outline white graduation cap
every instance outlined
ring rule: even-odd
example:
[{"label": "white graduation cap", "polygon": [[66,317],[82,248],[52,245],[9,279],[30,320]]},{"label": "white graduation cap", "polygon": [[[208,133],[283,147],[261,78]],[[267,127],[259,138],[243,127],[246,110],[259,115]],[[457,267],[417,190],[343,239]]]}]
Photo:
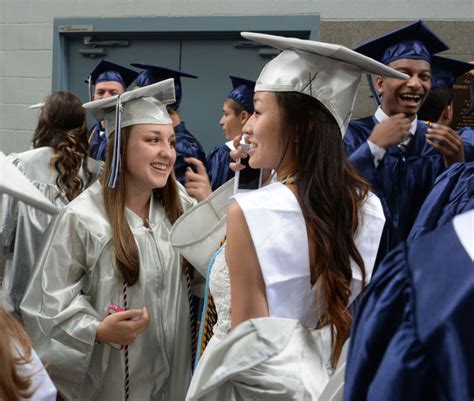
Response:
[{"label": "white graduation cap", "polygon": [[340,45],[316,41],[247,32],[242,32],[241,35],[245,38],[283,51],[264,67],[256,83],[255,92],[263,91],[278,92],[297,92],[311,96],[323,104],[334,117],[343,136],[350,120],[360,79],[363,73],[369,73],[401,79],[409,79],[408,75],[404,74],[368,57]]},{"label": "white graduation cap", "polygon": [[45,103],[46,102],[40,102],[29,106],[28,109],[40,109],[44,107]]},{"label": "white graduation cap", "polygon": [[26,178],[7,158],[2,151],[0,153],[0,194],[4,193],[9,195],[48,214],[58,214],[58,209]]},{"label": "white graduation cap", "polygon": [[171,78],[145,87],[135,89],[122,94],[86,103],[82,105],[86,110],[90,111],[98,121],[104,121],[107,137],[114,133],[115,144],[114,148],[111,172],[107,180],[107,186],[115,188],[117,184],[120,168],[120,129],[137,124],[156,124],[161,125],[172,124],[172,121],[166,109],[166,105],[174,103],[175,99],[174,79]]}]

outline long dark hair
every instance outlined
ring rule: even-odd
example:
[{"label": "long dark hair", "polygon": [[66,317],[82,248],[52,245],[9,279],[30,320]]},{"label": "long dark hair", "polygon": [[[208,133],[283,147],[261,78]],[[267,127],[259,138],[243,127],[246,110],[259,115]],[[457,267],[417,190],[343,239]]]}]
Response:
[{"label": "long dark hair", "polygon": [[[103,174],[101,180],[103,191],[105,209],[112,228],[112,237],[118,271],[122,278],[126,281],[128,285],[132,285],[137,282],[139,275],[139,259],[138,250],[131,230],[126,218],[125,211],[125,197],[126,193],[125,182],[125,171],[128,142],[131,127],[126,127],[121,129],[121,163],[118,184],[116,188],[110,188],[105,185],[108,176],[111,169],[114,146],[114,135],[109,136],[107,154]],[[153,196],[162,204],[167,215],[172,224],[174,223],[183,212],[183,210],[178,191],[178,186],[173,170],[164,187],[153,190]]]},{"label": "long dark hair", "polygon": [[[38,123],[33,138],[33,148],[48,146],[54,148],[54,155],[51,161],[52,166],[56,169],[58,176],[56,180],[58,187],[62,190],[69,201],[73,199],[78,195],[91,183],[92,175],[87,165],[88,148],[86,115],[80,99],[72,93],[65,91],[59,91],[48,96],[38,118]],[[85,182],[79,175],[82,166],[86,178]]]},{"label": "long dark hair", "polygon": [[292,152],[296,170],[299,174],[297,185],[300,205],[306,222],[309,237],[310,251],[311,277],[312,283],[318,282],[318,304],[314,306],[320,309],[318,327],[330,324],[333,343],[332,364],[336,364],[345,341],[349,334],[353,317],[347,307],[352,276],[351,259],[358,265],[365,283],[365,275],[364,262],[354,242],[354,237],[359,225],[359,213],[369,190],[369,186],[355,171],[346,158],[340,131],[334,118],[320,102],[307,95],[291,92],[276,92],[276,98],[282,113],[283,126],[289,134],[286,138],[285,152]]}]

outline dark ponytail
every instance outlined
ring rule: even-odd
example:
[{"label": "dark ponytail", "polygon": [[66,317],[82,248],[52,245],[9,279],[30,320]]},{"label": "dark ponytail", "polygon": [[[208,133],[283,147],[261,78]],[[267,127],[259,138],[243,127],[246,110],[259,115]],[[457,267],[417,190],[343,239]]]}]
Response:
[{"label": "dark ponytail", "polygon": [[[72,93],[65,91],[59,91],[48,96],[39,116],[38,123],[33,139],[33,148],[49,146],[54,149],[54,155],[51,160],[51,164],[58,174],[56,183],[69,201],[73,200],[77,196],[91,183],[92,175],[87,164],[88,151],[86,115],[80,99]],[[85,182],[80,176],[81,166],[84,172]]]}]

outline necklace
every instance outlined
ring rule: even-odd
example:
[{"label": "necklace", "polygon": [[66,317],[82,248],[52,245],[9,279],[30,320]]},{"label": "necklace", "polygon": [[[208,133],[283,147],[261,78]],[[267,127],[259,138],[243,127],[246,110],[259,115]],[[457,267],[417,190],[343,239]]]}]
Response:
[{"label": "necklace", "polygon": [[299,173],[291,174],[291,173],[287,175],[280,179],[278,179],[278,182],[280,182],[285,185],[295,184],[297,181],[299,177]]}]

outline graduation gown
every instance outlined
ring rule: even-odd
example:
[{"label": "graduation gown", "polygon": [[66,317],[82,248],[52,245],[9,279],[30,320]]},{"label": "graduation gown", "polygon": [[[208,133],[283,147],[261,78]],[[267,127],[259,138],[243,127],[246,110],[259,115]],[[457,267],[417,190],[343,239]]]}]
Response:
[{"label": "graduation gown", "polygon": [[[241,324],[231,331],[231,304],[230,283],[224,248],[209,262],[208,283],[212,293],[218,317],[213,336],[197,366],[187,397],[191,401],[285,400],[317,400],[327,384],[333,370],[330,361],[332,346],[330,327],[326,326],[315,330],[318,320],[316,304],[318,284],[311,285],[308,236],[305,221],[297,199],[288,187],[278,182],[250,192],[238,194],[234,197],[243,211],[256,252],[265,287],[269,317],[250,320]],[[175,225],[172,240],[174,244],[181,244],[187,259],[202,266],[200,246],[209,244],[222,235],[213,236],[222,227],[214,220],[222,209],[219,204],[227,205],[227,196],[219,197],[226,191],[228,184],[213,193],[213,198],[186,213]],[[385,219],[379,199],[370,192],[360,212],[360,225],[354,240],[364,262],[366,272],[365,281],[370,279]],[[359,295],[363,282],[359,267],[351,261],[352,277],[349,305]],[[214,210],[214,217],[207,219],[194,230],[180,231],[191,225],[198,208],[203,212]],[[197,222],[200,216],[198,212],[195,218]]]},{"label": "graduation gown", "polygon": [[[96,183],[63,209],[49,228],[31,280],[21,306],[24,322],[34,347],[60,393],[68,400],[84,400],[117,401],[124,400],[124,354],[108,344],[95,342],[97,328],[104,316],[107,306],[112,303],[123,307],[123,282],[117,274],[110,225],[103,206],[102,186]],[[183,273],[180,258],[170,245],[168,238],[171,224],[158,200],[151,200],[149,214],[149,228],[144,227],[141,218],[126,208],[126,217],[131,229],[138,249],[140,268],[138,283],[127,288],[128,307],[132,309],[146,306],[150,315],[150,324],[129,347],[130,400],[184,400],[191,373],[191,336],[189,303],[186,279]],[[181,201],[185,210],[194,204],[179,184]]]},{"label": "graduation gown", "polygon": [[185,179],[185,173],[188,165],[184,160],[184,158],[193,157],[201,161],[206,168],[206,157],[202,147],[198,140],[186,129],[184,121],[174,127],[176,138],[176,150],[177,156],[174,168],[176,178],[180,183],[184,185]]},{"label": "graduation gown", "polygon": [[331,368],[326,364],[330,357],[331,344],[329,326],[316,330],[309,330],[293,319],[271,317],[248,320],[239,325],[226,337],[214,347],[212,353],[207,353],[202,365],[195,373],[186,401],[241,401],[245,400],[278,401],[301,400],[317,400],[329,380]]},{"label": "graduation gown", "polygon": [[367,142],[376,123],[375,117],[371,116],[351,121],[344,138],[344,145],[350,161],[360,175],[370,183],[372,190],[381,200],[387,221],[378,258],[379,259],[400,242],[406,239],[411,229],[419,210],[430,190],[437,176],[445,170],[443,157],[439,152],[431,147],[426,141],[425,136],[428,126],[423,121],[418,121],[417,129],[404,153],[398,146],[392,146],[388,148],[384,157],[376,169],[374,159]]},{"label": "graduation gown", "polygon": [[213,191],[215,190],[229,180],[234,177],[235,173],[230,169],[229,165],[232,161],[230,154],[231,150],[233,150],[232,141],[231,141],[221,146],[216,147],[212,149],[208,157],[208,173]]},{"label": "graduation gown", "polygon": [[98,160],[105,161],[107,148],[107,137],[105,131],[101,126],[100,122],[97,122],[90,130],[88,135],[89,149],[89,155],[94,159]]},{"label": "graduation gown", "polygon": [[408,238],[410,240],[414,239],[450,221],[457,215],[468,210],[474,209],[474,161],[469,163],[456,163],[439,176],[421,208]]},{"label": "graduation gown", "polygon": [[[19,307],[38,253],[45,230],[53,217],[4,193],[1,197],[0,230],[0,246],[6,249],[5,275],[3,285],[5,308],[19,313]],[[57,170],[51,167],[51,159],[54,155],[54,149],[50,147],[42,147],[17,154],[13,153],[8,156],[9,160],[19,169],[46,198],[60,209],[70,202],[56,183],[58,175]],[[97,180],[102,173],[103,163],[88,157],[87,164],[92,175],[91,183]],[[82,167],[78,175],[86,182]]]},{"label": "graduation gown", "polygon": [[474,128],[472,127],[467,127],[469,126],[462,128],[459,132],[460,137],[463,139],[464,145],[464,149],[465,161],[467,162],[474,161]]},{"label": "graduation gown", "polygon": [[[379,267],[362,299],[352,327],[350,348],[348,357],[344,401],[384,401],[459,400],[465,401],[474,399],[474,325],[472,319],[472,306],[474,302],[474,263],[455,230],[452,222],[407,244],[403,243],[390,253]],[[455,217],[454,223],[458,219],[469,218],[468,224],[474,224],[474,211]]]}]

